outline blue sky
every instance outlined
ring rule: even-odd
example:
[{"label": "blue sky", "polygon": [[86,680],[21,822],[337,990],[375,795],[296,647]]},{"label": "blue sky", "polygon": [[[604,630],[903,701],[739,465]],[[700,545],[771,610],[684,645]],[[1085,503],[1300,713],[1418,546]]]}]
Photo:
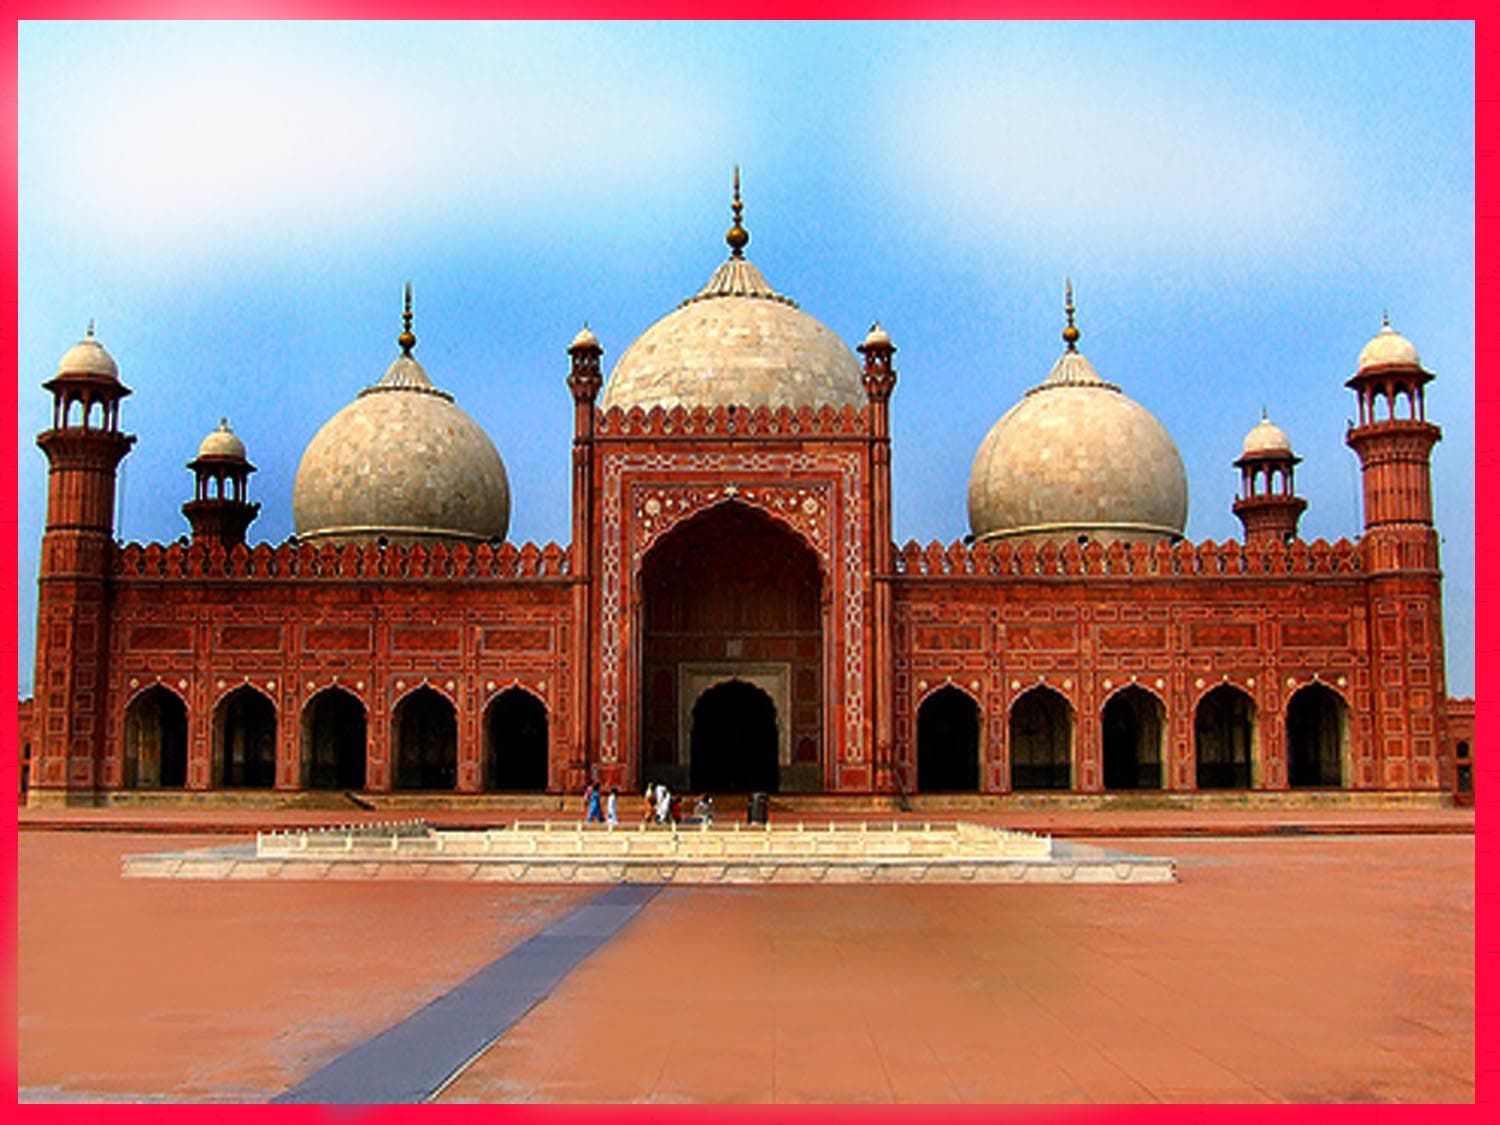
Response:
[{"label": "blue sky", "polygon": [[1156,414],[1179,444],[1188,471],[1192,539],[1239,537],[1232,460],[1264,405],[1294,440],[1305,538],[1355,536],[1360,522],[1357,460],[1341,439],[1354,402],[1343,383],[1385,309],[1434,372],[1428,415],[1445,429],[1433,468],[1444,559],[1450,692],[1473,694],[1474,112],[1471,24],[300,24],[31,23],[19,25],[19,681],[28,695],[46,462],[32,441],[50,418],[43,382],[92,317],[132,390],[122,417],[139,442],[124,464],[118,535],[141,542],[182,536],[196,444],[226,413],[257,467],[251,494],[263,507],[250,538],[278,542],[292,532],[291,489],[300,453],[318,428],[395,357],[402,282],[415,283],[419,359],[493,437],[512,476],[512,540],[567,539],[570,414],[564,347],[587,319],[613,362],[642,330],[700,287],[723,255],[731,168],[743,165],[750,256],[773,284],[853,344],[878,317],[900,348],[893,414],[896,538],[951,541],[965,533],[968,466],[990,425],[1048,370],[1060,348],[1063,277],[1075,281],[1083,350],[1102,374]]}]

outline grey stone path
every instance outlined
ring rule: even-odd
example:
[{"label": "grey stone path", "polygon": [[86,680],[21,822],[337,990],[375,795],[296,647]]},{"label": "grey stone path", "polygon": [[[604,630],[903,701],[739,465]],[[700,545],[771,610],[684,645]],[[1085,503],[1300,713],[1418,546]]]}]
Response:
[{"label": "grey stone path", "polygon": [[547,995],[575,967],[627,923],[661,888],[657,885],[627,884],[615,885],[492,962],[465,981],[394,1026],[358,1046],[271,1100],[275,1103],[355,1104],[421,1103],[442,1088],[463,1066],[498,1038]]}]

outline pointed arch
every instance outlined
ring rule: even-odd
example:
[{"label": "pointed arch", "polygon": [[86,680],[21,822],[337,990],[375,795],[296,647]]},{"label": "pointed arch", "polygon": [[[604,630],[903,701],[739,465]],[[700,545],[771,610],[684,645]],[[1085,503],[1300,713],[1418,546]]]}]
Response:
[{"label": "pointed arch", "polygon": [[1288,700],[1286,714],[1286,734],[1288,783],[1291,787],[1334,788],[1347,785],[1349,776],[1349,713],[1347,704],[1341,695],[1324,683],[1314,681],[1298,689]]},{"label": "pointed arch", "polygon": [[262,692],[247,683],[226,693],[215,707],[212,724],[213,772],[214,785],[226,787],[271,788],[275,786],[277,714],[274,703]]},{"label": "pointed arch", "polygon": [[1102,714],[1103,781],[1105,789],[1158,789],[1163,787],[1164,757],[1163,747],[1166,724],[1165,709],[1159,697],[1137,684],[1130,684],[1114,692],[1105,703]]},{"label": "pointed arch", "polygon": [[1204,693],[1195,708],[1194,737],[1197,789],[1249,789],[1255,782],[1255,771],[1257,736],[1255,703],[1248,693],[1233,684],[1223,683]]},{"label": "pointed arch", "polygon": [[1008,731],[1011,768],[1011,787],[1015,790],[1066,790],[1071,788],[1075,722],[1072,705],[1060,692],[1046,685],[1038,684],[1019,695],[1011,705]]},{"label": "pointed arch", "polygon": [[689,761],[689,786],[695,792],[775,792],[779,790],[778,719],[775,703],[767,692],[752,683],[731,678],[709,687],[700,694],[692,706]]},{"label": "pointed arch", "polygon": [[176,692],[160,683],[142,690],[133,697],[126,708],[124,735],[124,785],[128,788],[184,788],[187,780],[187,746],[188,712],[186,704]]},{"label": "pointed arch", "polygon": [[364,703],[353,693],[339,686],[330,686],[310,697],[304,705],[302,716],[301,774],[303,787],[311,789],[363,790],[366,786],[367,766],[367,715]]},{"label": "pointed arch", "polygon": [[948,684],[930,693],[919,705],[917,719],[917,784],[919,792],[964,791],[979,791],[981,778],[980,757],[980,707],[973,697],[957,686]]},{"label": "pointed arch", "polygon": [[455,705],[446,695],[426,683],[401,697],[393,710],[392,727],[395,768],[395,788],[402,789],[439,790],[455,789],[457,781],[457,726]]},{"label": "pointed arch", "polygon": [[549,721],[546,707],[537,696],[517,685],[497,693],[489,702],[484,715],[484,784],[486,789],[502,791],[538,792],[547,790],[549,779]]}]

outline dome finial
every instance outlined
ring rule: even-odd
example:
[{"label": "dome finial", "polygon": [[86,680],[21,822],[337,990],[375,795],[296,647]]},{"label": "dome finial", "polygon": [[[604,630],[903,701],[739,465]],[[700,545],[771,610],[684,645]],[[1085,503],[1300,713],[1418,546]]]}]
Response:
[{"label": "dome finial", "polygon": [[1077,352],[1076,344],[1081,335],[1074,322],[1075,310],[1072,285],[1070,279],[1065,279],[1065,311],[1067,323],[1062,335],[1068,352]]},{"label": "dome finial", "polygon": [[401,348],[403,356],[410,357],[416,342],[416,338],[411,329],[413,320],[412,303],[412,283],[407,282],[404,289],[403,330],[398,339],[398,343]]},{"label": "dome finial", "polygon": [[86,332],[86,339],[93,339],[95,335],[95,321],[93,317],[90,317],[88,321]]},{"label": "dome finial", "polygon": [[1384,309],[1382,316],[1383,328],[1389,330],[1390,328],[1390,321],[1388,309]]},{"label": "dome finial", "polygon": [[737,164],[734,169],[732,211],[734,223],[726,235],[726,241],[731,250],[731,258],[742,259],[744,248],[748,243],[750,238],[748,231],[742,226],[743,205],[741,199],[740,169]]}]

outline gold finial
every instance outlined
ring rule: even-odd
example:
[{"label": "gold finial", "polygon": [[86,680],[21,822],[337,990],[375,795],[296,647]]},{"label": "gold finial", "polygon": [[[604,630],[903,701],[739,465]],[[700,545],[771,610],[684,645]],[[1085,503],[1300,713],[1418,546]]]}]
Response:
[{"label": "gold finial", "polygon": [[731,257],[737,259],[743,258],[743,252],[750,239],[749,232],[742,226],[743,205],[741,199],[740,170],[737,164],[734,169],[732,210],[734,223],[726,235],[726,241],[731,250]]},{"label": "gold finial", "polygon": [[1076,352],[1076,345],[1081,335],[1074,322],[1075,310],[1072,285],[1070,279],[1065,279],[1065,311],[1067,323],[1062,335],[1068,352]]},{"label": "gold finial", "polygon": [[86,338],[92,340],[95,335],[95,320],[91,317],[88,322],[86,332]]},{"label": "gold finial", "polygon": [[1262,409],[1262,422],[1268,422],[1269,420],[1268,412],[1267,408],[1265,404],[1263,404]]},{"label": "gold finial", "polygon": [[413,319],[412,306],[412,283],[407,282],[404,289],[403,330],[398,338],[398,342],[404,356],[410,357],[416,342],[416,338],[411,329]]},{"label": "gold finial", "polygon": [[228,431],[229,427],[227,419],[227,416],[221,416],[221,420],[218,428],[222,431]]},{"label": "gold finial", "polygon": [[1388,309],[1384,309],[1383,312],[1383,329],[1390,330],[1390,321]]}]

